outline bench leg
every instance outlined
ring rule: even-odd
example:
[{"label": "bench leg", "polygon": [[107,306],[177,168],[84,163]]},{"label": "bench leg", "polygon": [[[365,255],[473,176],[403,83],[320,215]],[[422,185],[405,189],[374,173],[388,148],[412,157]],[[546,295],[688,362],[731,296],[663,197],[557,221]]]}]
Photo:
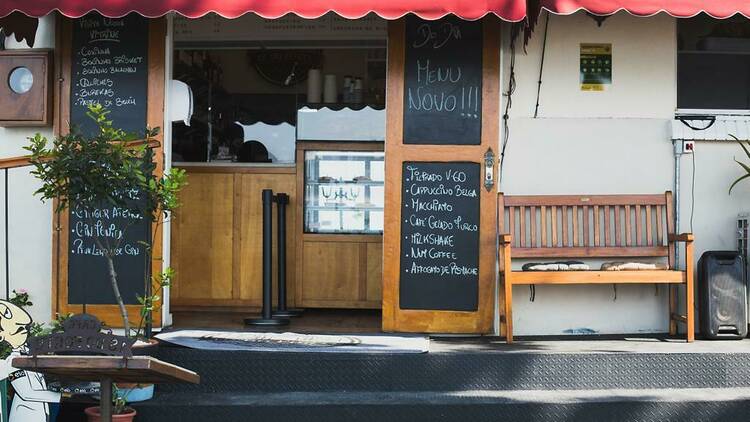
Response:
[{"label": "bench leg", "polygon": [[678,327],[677,322],[674,315],[677,315],[677,287],[673,284],[668,284],[669,315],[669,332],[670,336],[676,336]]},{"label": "bench leg", "polygon": [[510,244],[505,244],[502,246],[503,252],[503,266],[502,270],[503,274],[504,300],[504,321],[506,341],[509,344],[513,342],[513,328],[512,305],[512,284],[511,249]]},{"label": "bench leg", "polygon": [[686,337],[687,342],[693,342],[695,334],[694,307],[694,281],[693,264],[694,260],[693,255],[693,241],[689,241],[685,243],[686,257],[686,329]]},{"label": "bench leg", "polygon": [[512,283],[506,279],[504,283],[505,301],[505,311],[506,343],[510,344],[513,343],[513,328],[512,305]]}]

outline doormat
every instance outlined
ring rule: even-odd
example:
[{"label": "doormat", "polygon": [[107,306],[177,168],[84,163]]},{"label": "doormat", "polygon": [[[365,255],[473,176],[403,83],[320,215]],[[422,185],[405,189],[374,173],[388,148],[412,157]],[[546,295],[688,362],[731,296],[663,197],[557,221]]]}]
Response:
[{"label": "doormat", "polygon": [[330,335],[302,334],[289,332],[283,333],[193,330],[179,330],[157,334],[155,337],[162,341],[193,349],[214,350],[233,350],[262,351],[336,353],[426,353],[429,349],[429,339],[424,336],[360,335]]}]

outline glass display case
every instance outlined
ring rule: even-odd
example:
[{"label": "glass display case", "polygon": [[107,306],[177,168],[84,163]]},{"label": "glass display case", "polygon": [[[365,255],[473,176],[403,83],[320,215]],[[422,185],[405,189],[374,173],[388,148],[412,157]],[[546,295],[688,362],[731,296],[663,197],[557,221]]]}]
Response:
[{"label": "glass display case", "polygon": [[384,184],[384,153],[377,151],[305,151],[304,156],[305,179],[304,184],[304,229],[306,233],[364,234],[383,234]]}]

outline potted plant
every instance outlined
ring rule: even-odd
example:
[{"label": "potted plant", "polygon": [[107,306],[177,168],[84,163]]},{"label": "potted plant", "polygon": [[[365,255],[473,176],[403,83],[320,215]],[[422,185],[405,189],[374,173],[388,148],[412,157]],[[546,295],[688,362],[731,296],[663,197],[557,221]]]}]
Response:
[{"label": "potted plant", "polygon": [[[57,138],[50,144],[47,139],[39,134],[30,139],[31,143],[26,149],[31,153],[30,163],[34,166],[32,172],[41,182],[41,187],[35,192],[44,200],[57,199],[56,213],[61,213],[74,204],[84,215],[89,216],[91,227],[95,226],[94,213],[88,211],[104,205],[122,208],[151,222],[153,234],[149,239],[140,242],[145,252],[144,295],[137,297],[140,308],[137,325],[133,326],[119,289],[116,256],[129,226],[125,225],[120,236],[111,236],[102,231],[94,230],[91,236],[107,265],[109,282],[122,319],[125,336],[147,341],[139,344],[148,344],[153,313],[160,309],[163,289],[170,285],[174,272],[168,268],[154,276],[151,271],[153,240],[162,224],[179,205],[177,194],[185,183],[185,171],[178,169],[173,169],[161,176],[153,174],[155,166],[149,144],[158,133],[158,129],[146,129],[142,142],[131,142],[140,138],[115,127],[107,117],[108,111],[99,104],[89,106],[88,114],[98,125],[98,133],[92,136],[84,136],[72,128],[69,134]],[[145,390],[148,398],[153,395],[153,385],[127,385],[123,387]],[[129,192],[138,192],[139,201],[134,201]],[[133,392],[134,399],[144,394]]]},{"label": "potted plant", "polygon": [[[112,421],[131,422],[137,414],[136,410],[128,406],[127,394],[124,393],[114,385],[112,387]],[[101,417],[100,408],[97,406],[86,408],[84,411],[87,417],[88,422],[101,422]]]},{"label": "potted plant", "polygon": [[[729,190],[729,194],[731,194],[733,188],[740,182],[750,177],[750,165],[743,163],[735,158],[734,160],[742,169],[746,173],[736,179],[730,186]],[[747,157],[750,159],[750,151],[736,136],[729,134],[740,146],[743,150]]]}]

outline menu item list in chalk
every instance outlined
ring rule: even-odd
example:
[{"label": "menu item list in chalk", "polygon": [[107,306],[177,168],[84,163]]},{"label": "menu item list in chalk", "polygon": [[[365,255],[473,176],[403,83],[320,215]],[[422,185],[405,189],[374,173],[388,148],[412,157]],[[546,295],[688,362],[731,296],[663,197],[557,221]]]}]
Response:
[{"label": "menu item list in chalk", "polygon": [[405,49],[403,143],[410,144],[479,145],[481,140],[483,37],[481,21],[464,21],[451,16],[435,21],[425,21],[410,15],[406,20],[406,42]]},{"label": "menu item list in chalk", "polygon": [[148,19],[133,13],[122,18],[108,18],[93,13],[73,21],[70,111],[70,120],[83,135],[94,135],[98,129],[92,119],[87,116],[88,106],[92,104],[100,104],[110,111],[109,117],[117,127],[140,138],[145,134],[147,111],[148,68]]},{"label": "menu item list in chalk", "polygon": [[[73,22],[72,71],[70,106],[70,122],[82,135],[91,136],[99,132],[96,124],[87,114],[89,104],[98,103],[107,108],[114,126],[138,137],[144,136],[147,124],[148,64],[148,19],[133,13],[122,18],[108,18],[92,13]],[[68,221],[68,304],[116,304],[109,280],[107,265],[101,248],[94,240],[93,235],[105,236],[118,245],[114,260],[121,295],[126,304],[138,304],[137,295],[144,295],[144,280],[147,263],[143,242],[149,240],[151,235],[151,221],[126,209],[108,204],[71,204]],[[132,204],[145,200],[138,191],[126,193]]]},{"label": "menu item list in chalk", "polygon": [[404,162],[402,170],[401,243],[399,292],[401,309],[476,311],[478,303],[479,266],[480,203],[480,164],[468,162]]}]

